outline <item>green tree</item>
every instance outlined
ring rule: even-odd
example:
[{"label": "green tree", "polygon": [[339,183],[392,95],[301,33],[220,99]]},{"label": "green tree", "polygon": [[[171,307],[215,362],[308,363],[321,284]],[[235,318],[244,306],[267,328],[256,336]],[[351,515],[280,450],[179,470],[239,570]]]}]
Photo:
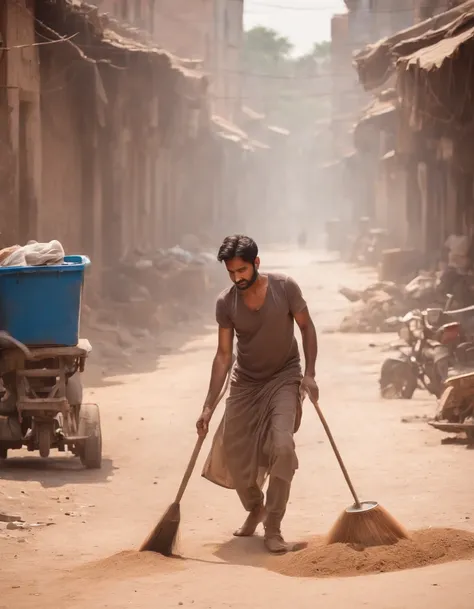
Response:
[{"label": "green tree", "polygon": [[318,58],[328,59],[330,57],[331,43],[330,41],[323,41],[314,43],[313,47],[310,53],[313,57]]},{"label": "green tree", "polygon": [[308,54],[298,57],[292,55],[294,47],[290,40],[272,29],[258,25],[245,33],[243,60],[244,80],[244,94],[245,104],[266,115],[268,120],[291,130],[303,131],[316,121],[328,115],[330,106],[329,93],[330,83],[329,70],[330,42],[316,42]]},{"label": "green tree", "polygon": [[294,47],[287,38],[278,34],[275,30],[258,25],[245,33],[245,54],[248,59],[253,59],[258,58],[259,62],[268,64],[283,63],[288,60],[290,54]]},{"label": "green tree", "polygon": [[312,49],[307,53],[295,59],[295,68],[300,75],[305,74],[308,76],[314,75],[321,72],[327,70],[329,65],[331,45],[330,41],[314,42]]}]

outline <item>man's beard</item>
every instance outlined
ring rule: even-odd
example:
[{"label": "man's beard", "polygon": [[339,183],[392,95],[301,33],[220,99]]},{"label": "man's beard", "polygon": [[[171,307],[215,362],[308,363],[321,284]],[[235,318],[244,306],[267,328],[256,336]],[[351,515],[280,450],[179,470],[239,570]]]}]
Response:
[{"label": "man's beard", "polygon": [[253,269],[255,270],[254,271],[252,276],[250,280],[242,280],[238,282],[234,283],[239,291],[244,291],[250,288],[255,282],[258,278],[259,274],[257,269],[254,264]]}]

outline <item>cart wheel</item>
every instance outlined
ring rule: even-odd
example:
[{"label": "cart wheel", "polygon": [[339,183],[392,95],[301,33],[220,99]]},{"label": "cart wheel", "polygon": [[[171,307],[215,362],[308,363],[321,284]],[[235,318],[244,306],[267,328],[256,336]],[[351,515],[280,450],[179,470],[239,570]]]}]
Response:
[{"label": "cart wheel", "polygon": [[48,458],[50,453],[51,443],[51,431],[49,425],[42,425],[38,427],[37,433],[39,453],[42,458]]},{"label": "cart wheel", "polygon": [[79,418],[78,435],[88,437],[78,447],[78,453],[82,463],[87,469],[100,469],[102,462],[102,440],[99,407],[95,404],[83,404],[80,409]]},{"label": "cart wheel", "polygon": [[8,449],[5,447],[0,447],[0,460],[4,460],[7,459],[8,453]]}]

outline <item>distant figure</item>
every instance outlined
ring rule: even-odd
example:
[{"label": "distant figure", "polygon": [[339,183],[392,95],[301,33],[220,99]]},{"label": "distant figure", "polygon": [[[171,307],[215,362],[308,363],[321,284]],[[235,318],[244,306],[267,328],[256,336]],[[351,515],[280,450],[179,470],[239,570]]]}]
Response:
[{"label": "distant figure", "polygon": [[[212,482],[225,488],[236,490],[244,508],[249,514],[242,527],[235,532],[235,536],[252,536],[263,521],[265,531],[264,544],[271,553],[283,553],[289,550],[281,534],[281,523],[286,510],[292,480],[298,465],[293,436],[298,429],[301,418],[301,387],[317,395],[318,390],[315,380],[315,366],[317,354],[317,336],[305,301],[297,283],[286,275],[259,272],[258,246],[251,238],[241,235],[226,237],[219,250],[218,260],[224,262],[233,284],[219,296],[216,307],[216,317],[218,325],[218,347],[213,363],[209,390],[202,413],[197,422],[199,436],[206,436],[216,400],[223,386],[232,362],[234,336],[237,336],[237,357],[223,419],[214,438],[210,454],[204,467],[203,476]],[[299,351],[294,334],[294,320],[300,329],[305,357],[305,372],[302,376]],[[265,505],[262,487],[268,475],[269,482]]]},{"label": "distant figure", "polygon": [[300,232],[298,238],[298,245],[301,249],[302,248],[306,247],[307,241],[307,234],[305,230],[304,230]]}]

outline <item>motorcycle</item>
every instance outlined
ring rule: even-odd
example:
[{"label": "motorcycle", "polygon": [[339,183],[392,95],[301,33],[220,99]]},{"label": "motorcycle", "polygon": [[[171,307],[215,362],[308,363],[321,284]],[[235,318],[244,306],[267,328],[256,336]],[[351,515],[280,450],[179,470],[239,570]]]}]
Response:
[{"label": "motorcycle", "polygon": [[449,370],[454,360],[462,353],[467,353],[467,349],[464,344],[464,351],[460,350],[462,333],[460,322],[452,322],[436,325],[435,321],[440,319],[438,310],[425,309],[411,311],[398,320],[401,325],[398,336],[404,341],[404,345],[394,345],[399,353],[396,357],[387,358],[382,365],[379,383],[382,397],[387,398],[411,399],[417,388],[424,388],[430,393],[440,398],[444,387],[444,382],[448,376]]},{"label": "motorcycle", "polygon": [[451,323],[453,322],[458,323],[461,329],[461,336],[465,344],[472,344],[474,337],[474,305],[472,305],[459,309],[445,310],[434,308],[428,310],[431,318],[433,319],[433,323],[438,325]]},{"label": "motorcycle", "polygon": [[437,430],[449,433],[465,433],[467,438],[468,447],[474,447],[474,372],[470,372],[462,375],[457,375],[447,379],[445,383],[445,389],[440,399],[437,411],[434,420],[428,422],[429,425]]},{"label": "motorcycle", "polygon": [[10,450],[17,450],[25,446],[29,452],[38,450],[41,457],[47,458],[53,448],[62,452],[68,447],[87,469],[97,469],[101,467],[102,457],[102,441],[99,410],[96,404],[83,404],[81,375],[91,348],[88,340],[80,340],[76,347],[55,346],[28,348],[7,336],[0,341],[0,376],[3,386],[3,395],[0,404],[0,459],[6,459]]}]

